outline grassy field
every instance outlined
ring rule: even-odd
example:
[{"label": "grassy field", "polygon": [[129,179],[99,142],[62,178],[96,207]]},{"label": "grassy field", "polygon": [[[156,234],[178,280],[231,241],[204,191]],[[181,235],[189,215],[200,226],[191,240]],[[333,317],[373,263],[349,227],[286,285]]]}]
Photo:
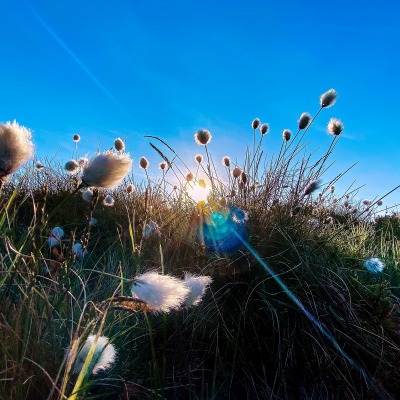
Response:
[{"label": "grassy field", "polygon": [[[0,399],[13,399],[392,399],[400,398],[400,215],[378,198],[374,202],[357,198],[357,188],[339,194],[335,186],[343,173],[330,180],[324,180],[343,127],[337,119],[330,122],[331,146],[321,158],[314,160],[304,139],[314,120],[303,113],[296,134],[284,130],[280,152],[267,162],[261,149],[269,127],[254,119],[246,157],[239,166],[227,157],[221,160],[226,173],[218,175],[209,131],[197,131],[193,149],[198,168],[191,172],[172,144],[155,137],[150,138],[152,149],[160,155],[160,169],[157,180],[143,157],[139,162],[148,179],[138,183],[130,173],[131,161],[122,141],[116,140],[113,150],[88,160],[70,160],[64,167],[52,161],[22,163],[32,155],[26,143],[9,144],[9,134],[21,135],[21,127],[1,125],[0,142],[8,151],[0,151],[0,259]],[[327,91],[316,116],[335,102],[335,94]]]}]

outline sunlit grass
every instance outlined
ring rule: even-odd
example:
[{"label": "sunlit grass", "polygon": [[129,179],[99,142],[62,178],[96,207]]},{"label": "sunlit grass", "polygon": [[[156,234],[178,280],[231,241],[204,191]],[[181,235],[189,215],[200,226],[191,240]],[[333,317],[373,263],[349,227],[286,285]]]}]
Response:
[{"label": "sunlit grass", "polygon": [[[270,134],[265,122],[256,119],[249,125],[250,139],[244,160],[238,165],[227,156],[221,161],[225,172],[219,175],[212,153],[212,134],[204,128],[196,132],[192,150],[197,167],[191,171],[186,160],[174,151],[173,144],[152,136],[152,149],[159,155],[162,166],[151,166],[145,156],[138,161],[147,178],[141,182],[129,173],[131,162],[122,139],[115,139],[114,148],[89,160],[78,160],[78,140],[74,137],[77,159],[65,168],[54,161],[31,162],[18,172],[3,172],[0,199],[0,306],[0,397],[6,399],[98,398],[273,399],[313,399],[394,398],[400,389],[400,371],[396,365],[400,356],[400,220],[396,209],[384,204],[385,196],[369,201],[358,198],[356,187],[341,193],[334,186],[348,170],[326,180],[333,149],[339,144],[341,131],[335,130],[328,150],[316,159],[304,140],[316,117],[336,101],[331,90],[321,96],[319,111],[313,116],[302,114],[295,135],[283,131],[280,152],[265,159],[262,149]],[[195,154],[201,148],[206,156]]]}]

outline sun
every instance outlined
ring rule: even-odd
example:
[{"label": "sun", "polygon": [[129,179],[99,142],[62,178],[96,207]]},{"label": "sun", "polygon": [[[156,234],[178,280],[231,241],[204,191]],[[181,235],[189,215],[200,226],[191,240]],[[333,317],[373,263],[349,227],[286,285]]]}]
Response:
[{"label": "sun", "polygon": [[211,186],[207,183],[206,183],[204,179],[200,179],[189,188],[188,187],[187,191],[189,198],[190,198],[197,203],[202,202],[200,201],[207,202],[208,195],[210,194]]}]

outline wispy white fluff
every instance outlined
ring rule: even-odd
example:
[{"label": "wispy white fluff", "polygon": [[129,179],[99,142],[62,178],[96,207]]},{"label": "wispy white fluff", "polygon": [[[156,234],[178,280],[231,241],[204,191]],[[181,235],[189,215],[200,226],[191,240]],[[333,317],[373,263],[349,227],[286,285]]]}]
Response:
[{"label": "wispy white fluff", "polygon": [[62,228],[57,226],[58,227],[53,228],[51,234],[57,239],[61,239],[63,238],[65,234]]},{"label": "wispy white fluff", "polygon": [[65,234],[62,228],[60,227],[56,227],[51,231],[51,235],[48,239],[47,237],[47,242],[50,248],[60,245],[61,241]]},{"label": "wispy white fluff", "polygon": [[64,167],[67,172],[71,174],[74,174],[78,172],[80,167],[77,161],[76,161],[72,159],[72,160],[67,161]]},{"label": "wispy white fluff", "polygon": [[370,272],[374,274],[377,274],[382,272],[385,267],[385,264],[378,258],[370,258],[364,262],[364,267]]},{"label": "wispy white fluff", "polygon": [[98,222],[96,218],[92,217],[89,222],[90,227],[91,226],[93,226],[97,225],[97,221]]},{"label": "wispy white fluff", "polygon": [[78,242],[76,243],[75,243],[73,247],[73,251],[75,255],[77,260],[82,260],[86,257],[88,253],[87,249],[83,250],[82,244]]},{"label": "wispy white fluff", "polygon": [[333,89],[331,89],[321,95],[320,98],[320,104],[322,108],[326,107],[330,107],[334,105],[336,101],[337,96],[337,92]]},{"label": "wispy white fluff", "polygon": [[113,206],[115,202],[114,198],[110,195],[108,195],[104,198],[103,203],[106,206]]},{"label": "wispy white fluff", "polygon": [[183,281],[174,277],[167,275],[161,275],[155,272],[147,272],[134,279],[131,288],[133,297],[137,298],[145,302],[149,306],[152,311],[162,311],[167,312],[173,309],[179,309],[189,295],[190,290]]},{"label": "wispy white fluff", "polygon": [[157,223],[151,220],[146,224],[143,235],[144,238],[148,238],[149,237],[153,234],[159,236],[161,235],[161,232]]},{"label": "wispy white fluff", "polygon": [[93,196],[93,191],[89,188],[88,188],[82,192],[82,199],[86,202],[90,202]]},{"label": "wispy white fluff", "polygon": [[89,162],[88,158],[84,157],[81,157],[78,161],[79,167],[82,168],[86,167]]},{"label": "wispy white fluff", "polygon": [[0,124],[0,180],[6,181],[9,175],[15,172],[33,156],[34,147],[31,141],[31,131],[20,125],[15,121],[13,122],[8,122],[4,124]]},{"label": "wispy white fluff", "polygon": [[87,165],[83,170],[82,178],[82,182],[85,186],[89,186],[107,188],[112,188],[118,185],[128,173],[132,165],[132,161],[127,153],[117,155],[114,153],[109,151],[98,155],[91,159]]},{"label": "wispy white fluff", "polygon": [[[89,372],[95,375],[100,372],[108,370],[112,365],[115,361],[117,353],[114,346],[110,344],[108,338],[104,336],[100,336],[97,341],[92,361],[88,370]],[[91,334],[87,339],[84,345],[78,354],[75,363],[73,371],[75,373],[79,373],[81,370],[92,345],[94,343],[96,336]]]},{"label": "wispy white fluff", "polygon": [[185,301],[185,306],[190,307],[196,305],[200,303],[208,287],[212,283],[212,278],[208,276],[195,276],[189,273],[186,273],[184,279],[184,283],[189,290],[189,294]]}]

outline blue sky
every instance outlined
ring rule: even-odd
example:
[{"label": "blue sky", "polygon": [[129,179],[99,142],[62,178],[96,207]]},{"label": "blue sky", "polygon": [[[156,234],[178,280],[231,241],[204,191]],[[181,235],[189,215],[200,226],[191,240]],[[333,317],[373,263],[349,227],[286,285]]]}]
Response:
[{"label": "blue sky", "polygon": [[[339,174],[354,162],[359,163],[338,186],[344,190],[355,179],[357,186],[364,185],[359,198],[372,198],[384,194],[400,183],[398,124],[398,94],[400,90],[399,54],[400,30],[396,28],[400,7],[397,2],[345,1],[325,2],[269,1],[100,1],[5,1],[0,4],[2,19],[0,26],[1,75],[0,121],[15,120],[33,130],[38,159],[56,155],[60,162],[68,160],[75,152],[72,134],[80,133],[79,154],[92,156],[99,146],[103,151],[111,147],[116,136],[126,139],[127,148],[135,160],[135,173],[141,176],[136,164],[143,154],[151,160],[150,174],[158,174],[156,166],[161,161],[143,136],[147,134],[162,137],[194,167],[193,156],[201,150],[193,141],[193,134],[200,128],[209,129],[213,135],[210,151],[218,162],[225,154],[242,161],[246,145],[252,143],[251,121],[256,117],[270,124],[270,131],[263,145],[268,156],[279,150],[282,129],[287,128],[295,131],[300,114],[305,111],[315,114],[319,107],[319,95],[330,88],[335,88],[340,95],[334,107],[324,110],[308,133],[311,148],[321,152],[329,146],[332,137],[326,134],[326,125],[331,116],[339,118],[345,123],[345,130],[332,157],[336,162],[328,176]],[[400,191],[384,200],[389,205],[400,201]]]}]

